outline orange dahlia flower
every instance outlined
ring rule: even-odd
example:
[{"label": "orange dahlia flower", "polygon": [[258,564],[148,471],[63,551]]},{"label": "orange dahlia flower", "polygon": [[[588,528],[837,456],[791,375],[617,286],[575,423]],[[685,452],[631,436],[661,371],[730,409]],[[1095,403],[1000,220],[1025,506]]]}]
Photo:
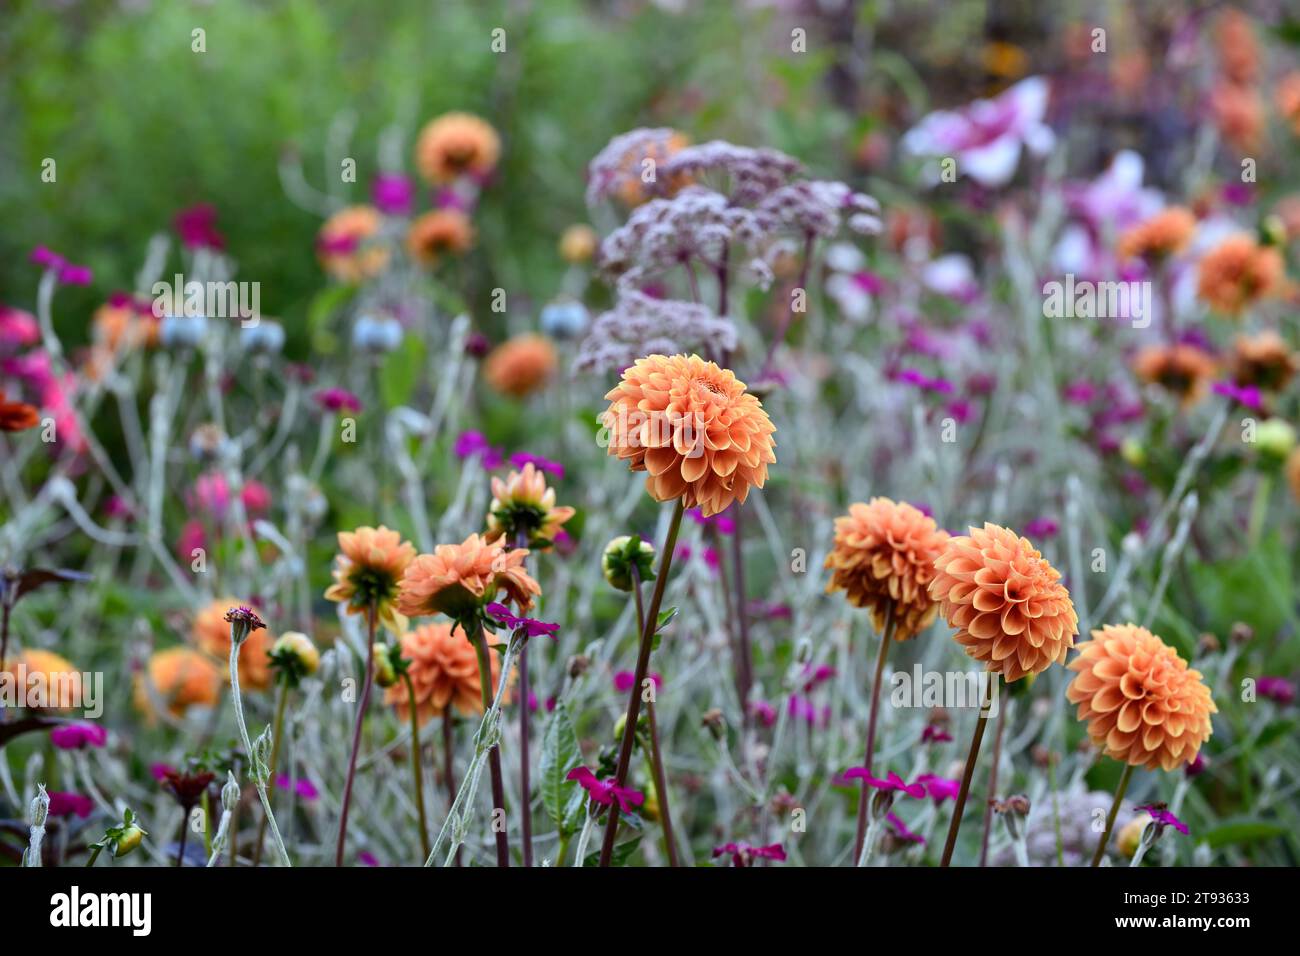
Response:
[{"label": "orange dahlia flower", "polygon": [[477,116],[463,112],[450,112],[429,122],[422,130],[417,140],[415,161],[420,174],[428,181],[435,184],[447,184],[465,173],[482,179],[492,172],[498,161],[500,153],[500,139],[491,125]]},{"label": "orange dahlia flower", "polygon": [[436,264],[444,255],[460,255],[469,251],[473,246],[475,238],[474,226],[466,214],[456,209],[439,209],[425,213],[413,221],[409,229],[406,240],[407,250],[415,260],[429,266]]},{"label": "orange dahlia flower", "polygon": [[117,305],[110,302],[99,307],[94,314],[92,321],[94,342],[112,354],[120,348],[129,350],[155,344],[159,326],[157,321],[140,315],[132,304]]},{"label": "orange dahlia flower", "polygon": [[1228,237],[1201,260],[1198,276],[1198,295],[1214,308],[1233,316],[1255,301],[1276,291],[1283,281],[1284,264],[1280,251],[1273,246],[1260,246],[1252,236],[1243,233]]},{"label": "orange dahlia flower", "polygon": [[1159,261],[1180,251],[1187,246],[1196,227],[1196,217],[1185,207],[1170,207],[1124,232],[1118,241],[1117,252],[1120,259],[1141,258],[1151,261]]},{"label": "orange dahlia flower", "polygon": [[491,479],[493,497],[487,517],[486,541],[493,542],[504,537],[511,547],[518,533],[526,533],[529,547],[548,547],[561,527],[576,513],[572,507],[555,505],[556,491],[547,485],[545,474],[534,466],[533,462],[526,462],[522,471],[511,471],[505,480],[495,476]]},{"label": "orange dahlia flower", "polygon": [[320,229],[317,240],[317,255],[322,266],[329,275],[344,282],[355,283],[374,276],[383,271],[389,260],[389,250],[377,241],[383,217],[376,208],[364,205],[344,208],[329,218]]},{"label": "orange dahlia flower", "polygon": [[558,362],[555,349],[549,339],[537,334],[526,334],[513,337],[499,345],[488,355],[483,367],[483,375],[490,386],[498,392],[516,398],[523,398],[545,385],[555,372]]},{"label": "orange dahlia flower", "polygon": [[908,503],[897,503],[886,497],[875,497],[868,503],[851,504],[848,514],[835,519],[834,545],[823,566],[833,572],[826,592],[845,591],[847,600],[856,607],[869,607],[876,630],[883,630],[888,612],[892,609],[896,640],[910,639],[934,621],[938,609],[926,588],[934,576],[934,563],[950,536],[936,526],[934,520]]},{"label": "orange dahlia flower", "polygon": [[36,406],[22,402],[6,401],[4,390],[0,390],[0,431],[15,432],[29,429],[37,426],[40,422],[39,411]]},{"label": "orange dahlia flower", "polygon": [[1285,387],[1297,370],[1297,357],[1278,333],[1272,330],[1266,330],[1255,335],[1238,337],[1234,342],[1231,365],[1234,382],[1244,386],[1254,386],[1271,391],[1279,391]]},{"label": "orange dahlia flower", "polygon": [[1294,133],[1300,136],[1300,71],[1291,71],[1280,79],[1275,90],[1274,97],[1280,113],[1290,123]]},{"label": "orange dahlia flower", "polygon": [[1300,447],[1296,447],[1288,455],[1284,467],[1288,483],[1293,496],[1300,504]]},{"label": "orange dahlia flower", "polygon": [[1228,8],[1221,13],[1214,26],[1220,65],[1226,77],[1234,83],[1245,84],[1254,80],[1259,66],[1260,58],[1258,46],[1250,17],[1237,8]]},{"label": "orange dahlia flower", "polygon": [[611,403],[601,420],[610,433],[608,453],[629,462],[632,471],[648,471],[646,486],[651,496],[661,502],[683,499],[686,507],[699,507],[705,517],[722,512],[735,501],[744,502],[751,486],[762,488],[767,478],[767,466],[775,462],[773,434],[775,429],[760,401],[730,371],[694,355],[650,355],[625,370],[620,383],[605,396]]},{"label": "orange dahlia flower", "polygon": [[1190,406],[1204,396],[1217,369],[1217,364],[1211,355],[1198,347],[1190,344],[1182,343],[1171,346],[1150,346],[1139,351],[1133,361],[1134,372],[1141,381],[1157,384],[1178,398],[1183,406]]},{"label": "orange dahlia flower", "polygon": [[400,534],[381,525],[377,528],[364,526],[353,531],[338,533],[339,554],[335,557],[334,582],[323,595],[329,600],[346,604],[346,614],[363,614],[374,603],[379,620],[395,631],[402,628],[395,615],[394,604],[402,576],[416,556],[416,550],[412,544],[402,541]]},{"label": "orange dahlia flower", "polygon": [[1007,682],[1041,672],[1054,663],[1063,663],[1078,631],[1078,619],[1067,590],[1060,582],[1060,575],[1026,539],[1005,528],[986,522],[983,528],[971,528],[969,536],[950,537],[935,563],[936,575],[929,585],[930,596],[940,602],[940,611],[957,631],[953,638],[965,647],[967,655],[986,664],[987,671],[1001,674]]},{"label": "orange dahlia flower", "polygon": [[1078,706],[1078,719],[1087,722],[1087,733],[1095,745],[1112,758],[1131,765],[1171,770],[1181,763],[1191,763],[1212,732],[1211,716],[1217,709],[1199,671],[1190,668],[1175,650],[1142,626],[1110,624],[1092,632],[1092,639],[1079,644],[1079,655],[1067,666],[1078,673],[1067,689],[1067,698]]},{"label": "orange dahlia flower", "polygon": [[567,228],[561,236],[559,247],[562,258],[572,264],[587,262],[593,257],[599,243],[599,238],[596,232],[591,226],[584,224],[576,224]]},{"label": "orange dahlia flower", "polygon": [[499,592],[505,591],[507,602],[513,602],[521,612],[531,609],[533,597],[541,593],[540,585],[526,572],[525,560],[529,550],[521,548],[507,550],[501,543],[490,542],[477,534],[472,534],[459,545],[439,545],[432,554],[420,554],[408,566],[400,582],[397,604],[398,612],[410,617],[442,613],[456,620],[494,600]]},{"label": "orange dahlia flower", "polygon": [[[231,625],[225,618],[231,607],[246,603],[229,597],[212,601],[197,613],[193,622],[191,634],[193,642],[201,651],[222,662],[228,661],[231,644]],[[271,686],[273,676],[269,654],[275,637],[264,628],[250,632],[242,645],[239,655],[238,669],[240,686],[244,689],[260,690]],[[254,608],[259,617],[265,617]]]},{"label": "orange dahlia flower", "polygon": [[135,677],[134,700],[137,708],[148,715],[153,716],[150,688],[146,688],[144,681],[148,680],[154,696],[165,704],[172,716],[181,717],[192,706],[214,707],[218,704],[222,683],[222,672],[208,657],[187,646],[176,646],[155,652],[150,658],[145,673]]},{"label": "orange dahlia flower", "polygon": [[[24,697],[32,679],[36,674],[43,678],[46,706],[38,709],[54,711],[67,710],[81,701],[81,673],[70,661],[51,651],[35,648],[21,650],[16,658],[0,665],[0,670],[10,673],[20,698]],[[24,673],[19,673],[20,666]]]},{"label": "orange dahlia flower", "polygon": [[[471,716],[483,713],[480,677],[475,648],[462,632],[453,633],[452,625],[441,622],[430,622],[407,632],[401,639],[401,656],[410,662],[407,672],[413,687],[419,724],[424,725],[430,718],[445,714],[449,705],[462,715]],[[394,706],[403,722],[408,721],[410,709],[408,693],[403,681],[386,689],[384,702]],[[492,689],[493,693],[500,676],[500,656],[495,650],[489,649]],[[502,703],[509,700],[508,687]]]}]

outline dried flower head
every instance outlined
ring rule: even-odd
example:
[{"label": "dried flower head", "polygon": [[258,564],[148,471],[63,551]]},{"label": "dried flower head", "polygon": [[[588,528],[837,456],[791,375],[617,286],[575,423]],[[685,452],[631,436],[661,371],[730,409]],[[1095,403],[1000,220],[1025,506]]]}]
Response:
[{"label": "dried flower head", "polygon": [[[483,712],[479,669],[475,649],[462,633],[453,633],[452,625],[441,622],[430,622],[407,631],[401,638],[400,653],[408,662],[407,672],[414,690],[419,723],[423,725],[433,717],[445,714],[449,706],[464,716],[475,716]],[[403,722],[408,721],[410,712],[409,697],[406,687],[400,683],[389,688],[385,694],[385,703],[394,706]],[[500,658],[495,650],[489,649],[491,676],[494,691],[500,676]]]},{"label": "dried flower head", "polygon": [[575,371],[620,372],[644,356],[655,354],[680,354],[709,349],[725,353],[734,350],[737,344],[735,324],[727,320],[719,318],[706,306],[677,300],[657,299],[637,290],[621,288],[614,307],[597,318],[581,345],[574,363]]},{"label": "dried flower head", "polygon": [[1172,345],[1151,345],[1139,351],[1133,361],[1134,372],[1140,380],[1159,385],[1180,401],[1183,406],[1189,406],[1204,397],[1217,370],[1217,364],[1213,356],[1196,346],[1186,342]]},{"label": "dried flower head", "polygon": [[[191,706],[215,707],[219,700],[222,684],[222,672],[207,656],[189,647],[176,646],[155,652],[150,658],[144,673],[135,678],[134,700],[137,708],[148,715],[153,716],[152,700],[159,700],[174,717],[182,717]],[[150,686],[145,686],[146,679]]]},{"label": "dried flower head", "polygon": [[1271,246],[1262,246],[1248,234],[1238,234],[1229,237],[1205,255],[1200,262],[1198,277],[1198,295],[1215,309],[1235,317],[1247,306],[1279,289],[1283,281],[1284,265],[1280,250]]},{"label": "dried flower head", "polygon": [[410,225],[406,239],[406,246],[409,253],[415,260],[427,266],[435,265],[444,255],[462,255],[474,247],[475,229],[468,216],[460,210],[448,208],[430,211],[416,218]]},{"label": "dried flower head", "polygon": [[344,282],[355,283],[374,276],[383,271],[389,260],[389,250],[377,240],[383,216],[371,206],[358,205],[344,208],[330,217],[322,226],[317,236],[317,255],[322,266],[329,275]]},{"label": "dried flower head", "polygon": [[1079,655],[1067,666],[1078,674],[1067,688],[1067,699],[1078,706],[1078,719],[1087,722],[1087,735],[1106,755],[1134,766],[1171,770],[1181,763],[1191,763],[1212,732],[1211,715],[1218,711],[1200,673],[1190,668],[1174,649],[1142,626],[1110,624],[1092,632],[1092,639],[1079,644]]},{"label": "dried flower head", "polygon": [[892,614],[895,638],[902,641],[915,636],[935,619],[938,609],[927,589],[934,576],[934,563],[948,539],[948,534],[937,527],[933,519],[908,503],[897,503],[888,498],[877,497],[868,502],[851,504],[848,514],[835,519],[834,544],[823,565],[833,571],[827,593],[843,590],[850,605],[869,608],[876,628],[883,631],[887,615]]},{"label": "dried flower head", "polygon": [[1190,241],[1196,227],[1196,217],[1185,207],[1174,206],[1164,210],[1132,227],[1120,236],[1117,247],[1117,255],[1122,260],[1141,258],[1155,263],[1183,250]]},{"label": "dried flower head", "polygon": [[986,522],[983,528],[971,528],[968,536],[952,536],[935,562],[936,576],[929,586],[931,597],[940,602],[940,611],[957,631],[954,637],[970,657],[985,662],[987,671],[1001,674],[1008,683],[1043,671],[1053,663],[1063,663],[1078,631],[1078,619],[1067,590],[1060,582],[1060,575],[1026,539],[1005,528]]},{"label": "dried flower head", "polygon": [[201,651],[222,662],[229,658],[231,643],[231,614],[241,610],[247,611],[260,626],[253,627],[250,619],[247,623],[249,629],[242,643],[238,665],[239,680],[242,688],[257,690],[269,687],[272,681],[269,653],[273,638],[266,630],[255,610],[248,608],[240,608],[237,599],[225,597],[210,602],[196,613],[191,630],[192,643]]},{"label": "dried flower head", "polygon": [[624,372],[621,382],[605,396],[612,403],[601,419],[610,433],[608,453],[629,462],[632,471],[648,471],[647,490],[654,499],[664,502],[683,499],[687,508],[699,507],[704,517],[719,513],[735,502],[744,502],[751,487],[762,488],[767,479],[767,466],[775,462],[773,434],[775,429],[760,402],[731,371],[693,355],[653,355],[639,360]]},{"label": "dried flower head", "polygon": [[463,175],[468,175],[482,181],[495,169],[500,155],[500,139],[491,125],[477,116],[463,112],[451,112],[434,119],[423,128],[417,140],[415,162],[422,177],[428,182],[439,185],[449,183]]},{"label": "dried flower head", "polygon": [[421,554],[410,563],[401,579],[397,602],[398,611],[410,617],[442,613],[454,619],[460,619],[496,599],[499,592],[505,592],[507,602],[513,602],[520,612],[531,609],[533,597],[541,594],[540,586],[528,573],[524,564],[529,550],[518,548],[507,550],[502,544],[489,542],[477,534],[472,534],[460,544],[439,545],[432,554]]},{"label": "dried flower head", "polygon": [[523,334],[509,339],[496,347],[488,356],[483,365],[483,377],[496,392],[516,398],[524,398],[544,386],[553,376],[558,364],[555,348],[547,337],[535,334]]},{"label": "dried flower head", "polygon": [[1269,391],[1280,391],[1287,385],[1299,367],[1296,355],[1278,333],[1270,329],[1253,335],[1239,337],[1234,341],[1230,364],[1234,382],[1242,386],[1252,386]]},{"label": "dried flower head", "polygon": [[401,578],[417,554],[414,545],[402,540],[400,533],[382,526],[376,527],[362,526],[351,532],[338,532],[339,553],[336,557],[333,573],[334,583],[325,593],[326,599],[344,603],[348,614],[363,614],[373,603],[381,621],[394,630],[401,629],[393,611]]},{"label": "dried flower head", "polygon": [[525,463],[521,471],[511,471],[505,480],[493,475],[491,482],[493,497],[487,517],[485,540],[492,542],[504,537],[507,544],[513,545],[519,536],[523,535],[530,548],[544,548],[550,546],[561,526],[575,515],[574,508],[567,506],[555,506],[556,492],[547,483],[545,474],[530,461]]}]

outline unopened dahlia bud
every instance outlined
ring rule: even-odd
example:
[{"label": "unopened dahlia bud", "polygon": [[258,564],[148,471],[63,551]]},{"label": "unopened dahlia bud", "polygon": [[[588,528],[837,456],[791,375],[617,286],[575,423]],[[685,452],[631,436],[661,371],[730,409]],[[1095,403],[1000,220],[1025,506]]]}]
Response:
[{"label": "unopened dahlia bud", "polygon": [[637,536],[623,536],[615,537],[607,546],[602,557],[602,570],[605,578],[610,585],[621,591],[631,591],[633,586],[632,567],[634,562],[642,583],[656,579],[653,569],[655,547]]},{"label": "unopened dahlia bud", "polygon": [[387,688],[396,684],[398,679],[397,671],[390,657],[388,645],[376,642],[373,647],[374,667],[374,680],[376,685],[382,688]]},{"label": "unopened dahlia bud", "polygon": [[1258,424],[1255,437],[1260,453],[1276,462],[1284,461],[1296,444],[1296,431],[1287,421],[1277,418],[1270,418]]},{"label": "unopened dahlia bud", "polygon": [[295,683],[303,677],[312,675],[318,670],[320,662],[320,652],[308,636],[300,632],[291,631],[285,633],[275,642],[269,655],[273,666],[280,668]]},{"label": "unopened dahlia bud", "polygon": [[599,238],[594,229],[586,224],[576,224],[567,228],[561,236],[559,247],[561,255],[568,263],[575,264],[589,261],[595,253]]},{"label": "unopened dahlia bud", "polygon": [[1146,451],[1142,442],[1135,437],[1125,438],[1120,447],[1120,454],[1125,462],[1135,467],[1140,467],[1144,465],[1146,460]]},{"label": "unopened dahlia bud", "polygon": [[124,828],[121,835],[115,842],[113,852],[114,857],[119,858],[128,854],[140,846],[146,832],[138,826],[132,825]]},{"label": "unopened dahlia bud", "polygon": [[575,655],[569,659],[567,669],[568,674],[570,678],[575,680],[580,677],[586,672],[590,665],[590,659],[585,655]]}]

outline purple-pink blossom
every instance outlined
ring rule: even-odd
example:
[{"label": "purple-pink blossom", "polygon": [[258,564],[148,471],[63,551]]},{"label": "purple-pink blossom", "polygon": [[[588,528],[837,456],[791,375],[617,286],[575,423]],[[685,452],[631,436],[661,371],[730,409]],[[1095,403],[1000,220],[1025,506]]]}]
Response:
[{"label": "purple-pink blossom", "polygon": [[55,728],[50,731],[51,742],[57,748],[65,750],[77,750],[89,747],[99,748],[105,746],[107,739],[107,730],[99,725],[86,722],[76,722]]},{"label": "purple-pink blossom", "polygon": [[938,804],[949,798],[955,799],[960,791],[960,780],[941,777],[931,773],[926,773],[918,776],[916,782],[922,786],[926,794]]},{"label": "purple-pink blossom", "polygon": [[276,778],[276,786],[281,789],[289,790],[292,783],[292,789],[297,796],[307,801],[316,800],[319,796],[319,791],[310,780],[301,777],[294,782],[288,775],[282,774]]},{"label": "purple-pink blossom", "polygon": [[516,452],[510,456],[510,463],[516,468],[522,469],[525,465],[531,463],[537,470],[551,474],[558,479],[563,479],[565,474],[564,466],[560,463],[526,452]]},{"label": "purple-pink blossom", "polygon": [[500,449],[490,445],[486,437],[478,431],[468,430],[459,434],[454,445],[453,451],[457,458],[463,461],[476,455],[481,456],[482,466],[487,470],[493,470],[501,465],[503,459],[503,455]]},{"label": "purple-pink blossom", "polygon": [[63,817],[74,815],[82,819],[86,818],[94,811],[94,803],[91,797],[69,792],[52,791],[48,793],[49,801],[48,812],[50,816]]},{"label": "purple-pink blossom", "polygon": [[372,184],[371,195],[375,207],[385,214],[398,216],[410,214],[412,208],[415,191],[415,187],[410,178],[400,174],[384,173],[377,176]]},{"label": "purple-pink blossom", "polygon": [[566,775],[566,779],[578,781],[593,802],[603,806],[610,807],[616,803],[623,813],[632,813],[634,807],[642,804],[645,798],[642,792],[629,788],[617,786],[612,778],[602,781],[586,766],[577,766]]},{"label": "purple-pink blossom", "polygon": [[922,743],[933,743],[951,742],[953,738],[946,729],[939,725],[935,724],[929,724],[924,728],[921,739]]},{"label": "purple-pink blossom", "polygon": [[1136,807],[1137,812],[1147,812],[1159,828],[1169,826],[1184,835],[1189,835],[1189,828],[1176,815],[1169,811],[1164,803],[1154,803]]},{"label": "purple-pink blossom", "polygon": [[787,858],[782,845],[777,843],[762,847],[755,847],[743,842],[729,842],[714,849],[711,856],[715,859],[725,855],[731,855],[733,866],[740,867],[750,866],[754,859],[766,859],[784,862]]},{"label": "purple-pink blossom", "polygon": [[503,626],[515,631],[523,630],[529,638],[544,635],[555,639],[558,632],[560,624],[544,622],[532,618],[519,616],[512,614],[507,606],[493,601],[486,606],[487,615]]},{"label": "purple-pink blossom", "polygon": [[1262,396],[1258,387],[1252,385],[1242,386],[1230,381],[1217,381],[1212,384],[1212,392],[1231,399],[1248,408],[1256,410],[1262,410],[1263,406]]},{"label": "purple-pink blossom", "polygon": [[844,780],[861,779],[871,788],[889,792],[901,792],[918,799],[923,798],[926,794],[926,789],[919,781],[909,785],[896,773],[890,771],[884,779],[873,777],[867,767],[853,767],[844,772]]},{"label": "purple-pink blossom", "polygon": [[184,209],[177,213],[174,219],[175,228],[185,246],[191,248],[209,248],[221,251],[225,246],[225,239],[216,228],[217,211],[215,207],[209,204],[199,204]]},{"label": "purple-pink blossom", "polygon": [[322,409],[335,412],[342,411],[360,412],[362,406],[359,398],[351,392],[340,387],[332,387],[318,391],[315,396],[316,402]]},{"label": "purple-pink blossom", "polygon": [[1256,686],[1258,694],[1281,705],[1289,705],[1295,702],[1296,696],[1296,685],[1283,677],[1273,676],[1259,677]]},{"label": "purple-pink blossom", "polygon": [[896,814],[889,812],[885,817],[894,829],[896,837],[905,842],[915,843],[923,845],[927,842],[924,837],[910,830]]},{"label": "purple-pink blossom", "polygon": [[[623,693],[632,689],[635,681],[635,674],[631,671],[618,671],[613,678],[613,683],[616,691]],[[651,673],[646,676],[652,683],[657,690],[661,688],[663,684],[661,676],[657,673]]]}]

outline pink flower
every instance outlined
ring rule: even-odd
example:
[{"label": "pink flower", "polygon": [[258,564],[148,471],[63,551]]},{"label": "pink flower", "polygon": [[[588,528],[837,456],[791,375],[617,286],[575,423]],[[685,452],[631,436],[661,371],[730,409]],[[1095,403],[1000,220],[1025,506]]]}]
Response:
[{"label": "pink flower", "polygon": [[184,245],[190,248],[199,248],[204,247],[219,250],[225,248],[225,240],[216,228],[217,211],[214,206],[207,204],[200,204],[184,209],[177,213],[174,219],[174,226]]},{"label": "pink flower", "polygon": [[371,196],[373,204],[383,213],[397,216],[406,215],[411,212],[414,195],[414,186],[411,180],[404,175],[384,173],[377,176],[372,184]]},{"label": "pink flower", "polygon": [[943,778],[931,773],[918,775],[916,782],[924,787],[925,792],[938,804],[949,798],[955,799],[960,791],[960,780]]},{"label": "pink flower", "polygon": [[335,412],[342,411],[360,412],[362,406],[359,398],[348,390],[338,387],[333,387],[318,391],[315,396],[316,402],[322,409]]},{"label": "pink flower", "polygon": [[364,865],[370,867],[378,867],[381,865],[376,857],[368,851],[361,851],[356,859]]},{"label": "pink flower", "polygon": [[549,623],[526,617],[517,616],[511,613],[509,608],[504,604],[493,602],[486,606],[487,615],[498,623],[514,631],[523,630],[528,638],[544,635],[555,639],[560,625],[556,623]]},{"label": "pink flower", "polygon": [[94,277],[92,271],[89,267],[72,264],[65,264],[59,271],[59,281],[68,285],[90,286]]},{"label": "pink flower", "polygon": [[81,819],[87,818],[94,811],[94,802],[90,797],[68,792],[55,792],[48,793],[49,801],[48,814],[55,817],[64,817],[74,815]]},{"label": "pink flower", "polygon": [[195,550],[206,550],[207,537],[203,522],[197,519],[191,519],[182,526],[176,545],[177,554],[183,562],[189,562],[193,559]]},{"label": "pink flower", "polygon": [[1260,391],[1256,386],[1240,386],[1230,381],[1219,381],[1212,384],[1212,389],[1215,393],[1229,398],[1248,408],[1262,411],[1263,403]]},{"label": "pink flower", "polygon": [[1163,803],[1154,803],[1136,807],[1136,812],[1147,812],[1161,831],[1166,826],[1170,826],[1183,835],[1189,835],[1189,828],[1171,812],[1167,809],[1167,805]]},{"label": "pink flower", "polygon": [[763,727],[771,728],[775,723],[778,715],[776,710],[771,704],[764,701],[759,700],[752,702],[750,706],[751,712]]},{"label": "pink flower", "polygon": [[88,746],[98,748],[103,747],[107,740],[107,730],[101,726],[85,722],[75,722],[50,730],[50,740],[56,748],[67,750],[80,750]]},{"label": "pink flower", "polygon": [[745,867],[750,865],[754,859],[768,859],[776,861],[785,861],[787,857],[781,844],[777,843],[764,847],[754,847],[746,843],[730,842],[714,849],[711,856],[715,859],[724,855],[730,855],[732,859],[732,864],[737,867]]},{"label": "pink flower", "polygon": [[40,332],[38,324],[34,316],[27,312],[6,306],[0,306],[0,346],[20,347],[32,345],[40,340]]},{"label": "pink flower", "polygon": [[532,463],[537,470],[552,474],[558,479],[563,479],[565,472],[564,465],[545,458],[525,452],[518,452],[510,456],[510,463],[516,468],[521,469],[527,464]]},{"label": "pink flower", "polygon": [[150,775],[156,780],[161,782],[167,779],[169,775],[177,772],[175,768],[165,763],[158,762],[151,764],[149,769]]},{"label": "pink flower", "polygon": [[1041,538],[1053,537],[1059,533],[1059,523],[1050,517],[1042,517],[1027,522],[1023,528],[1023,533],[1031,539],[1036,541]]},{"label": "pink flower", "polygon": [[827,664],[822,664],[815,667],[810,663],[805,665],[804,670],[805,681],[803,686],[804,692],[810,692],[818,686],[832,679],[837,673],[834,667]]},{"label": "pink flower", "polygon": [[[614,676],[613,681],[616,692],[624,693],[631,690],[633,686],[635,678],[635,674],[630,671],[619,671]],[[656,673],[646,675],[657,690],[662,687],[663,683],[661,676]]]},{"label": "pink flower", "polygon": [[923,798],[926,794],[926,789],[920,782],[908,784],[894,772],[890,772],[884,780],[871,776],[869,770],[864,767],[852,767],[843,774],[844,780],[861,779],[871,788],[889,792],[901,792],[918,799]]},{"label": "pink flower", "polygon": [[453,449],[456,456],[462,461],[480,454],[483,468],[490,471],[502,465],[503,457],[501,450],[490,445],[487,439],[482,433],[473,430],[463,432],[458,436]]},{"label": "pink flower", "polygon": [[[1045,155],[1055,143],[1052,131],[1044,124],[1050,91],[1048,81],[1041,77],[1030,77],[1016,84],[994,99],[976,101],[957,111],[937,111],[925,117],[901,138],[903,150],[916,156],[955,158],[960,175],[970,177],[982,186],[993,188],[1005,185],[1014,175],[1023,147],[1035,155]],[[926,176],[933,185],[941,180],[938,164],[927,165]]]},{"label": "pink flower", "polygon": [[886,818],[893,827],[898,838],[905,842],[916,843],[924,845],[926,841],[924,837],[911,831],[892,811],[886,814]]},{"label": "pink flower", "polygon": [[641,805],[644,801],[644,794],[635,790],[615,785],[612,778],[602,781],[597,778],[591,770],[584,766],[577,766],[566,775],[566,779],[578,781],[594,803],[608,807],[617,802],[619,809],[624,813],[632,813],[632,808]]},{"label": "pink flower", "polygon": [[954,738],[943,728],[934,724],[929,724],[924,730],[921,739],[922,743],[934,742],[935,743],[950,742]]},{"label": "pink flower", "polygon": [[[299,778],[293,788],[296,795],[307,801],[315,801],[319,796],[319,792],[309,779]],[[281,789],[289,789],[292,779],[287,775],[281,774],[276,778],[276,786]]]},{"label": "pink flower", "polygon": [[1296,696],[1296,685],[1282,677],[1272,676],[1265,676],[1258,679],[1256,687],[1258,694],[1281,705],[1289,705],[1295,702]]},{"label": "pink flower", "polygon": [[43,246],[36,246],[29,257],[31,262],[44,268],[57,270],[62,268],[66,263],[62,256]]}]

